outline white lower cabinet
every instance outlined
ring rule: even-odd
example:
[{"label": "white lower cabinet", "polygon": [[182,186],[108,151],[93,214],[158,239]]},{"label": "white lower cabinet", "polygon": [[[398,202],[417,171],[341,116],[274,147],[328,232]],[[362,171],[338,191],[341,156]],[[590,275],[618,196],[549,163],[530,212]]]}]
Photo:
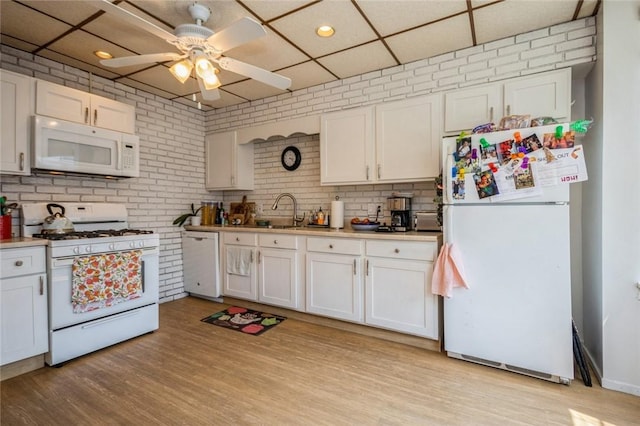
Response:
[{"label": "white lower cabinet", "polygon": [[362,263],[363,241],[355,239],[321,238],[307,238],[306,307],[307,312],[344,320],[363,323],[363,287],[361,267]]},{"label": "white lower cabinet", "polygon": [[1,250],[0,305],[0,325],[1,337],[0,366],[45,353],[48,349],[47,279],[45,257],[45,246]]},{"label": "white lower cabinet", "polygon": [[223,256],[221,267],[223,274],[223,295],[234,297],[255,301],[257,299],[257,235],[253,233],[244,233],[224,232],[222,237],[223,245]]},{"label": "white lower cabinet", "polygon": [[378,241],[366,241],[365,324],[439,340],[439,311],[438,296],[431,294],[431,281],[434,261],[437,254],[437,244],[426,242]]},{"label": "white lower cabinet", "polygon": [[304,310],[303,280],[304,254],[298,252],[298,246],[303,237],[279,234],[259,234],[258,266],[258,295],[257,300],[262,303],[298,310]]}]

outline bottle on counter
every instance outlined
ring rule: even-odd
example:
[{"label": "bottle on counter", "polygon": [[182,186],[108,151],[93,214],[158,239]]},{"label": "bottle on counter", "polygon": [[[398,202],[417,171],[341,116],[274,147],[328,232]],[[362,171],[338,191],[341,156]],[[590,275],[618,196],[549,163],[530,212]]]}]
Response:
[{"label": "bottle on counter", "polygon": [[324,214],[321,207],[320,207],[318,212],[317,215],[317,224],[322,225],[324,224],[325,215]]}]

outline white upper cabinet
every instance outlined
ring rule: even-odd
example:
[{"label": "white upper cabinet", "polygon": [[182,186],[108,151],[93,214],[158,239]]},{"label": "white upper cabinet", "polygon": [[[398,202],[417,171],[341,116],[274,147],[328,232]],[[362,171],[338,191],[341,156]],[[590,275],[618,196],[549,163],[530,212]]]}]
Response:
[{"label": "white upper cabinet", "polygon": [[533,118],[546,116],[554,118],[559,121],[567,121],[571,119],[571,68],[566,68],[558,70],[527,76],[489,84],[451,91],[445,94],[445,132],[449,133],[472,129],[478,125],[492,122],[497,125],[503,116],[528,114]]},{"label": "white upper cabinet", "polygon": [[36,114],[41,115],[127,133],[135,134],[135,107],[130,105],[68,87],[59,85],[38,79],[36,93]]},{"label": "white upper cabinet", "polygon": [[376,155],[377,161],[375,173],[375,177],[378,182],[405,182],[424,181],[439,175],[439,143],[441,139],[441,129],[439,124],[441,120],[441,95],[433,95],[376,105]]},{"label": "white upper cabinet", "polygon": [[34,96],[34,79],[30,77],[4,70],[0,70],[1,90],[0,88],[1,97],[0,160],[0,173],[4,173],[16,175],[30,175],[30,121],[33,114]]},{"label": "white upper cabinet", "polygon": [[324,114],[321,119],[320,149],[321,153],[321,185],[334,185],[407,182],[423,181],[437,176],[439,172],[439,143],[441,136],[441,95],[432,95],[381,104],[374,107],[359,108]]},{"label": "white upper cabinet", "polygon": [[373,107],[365,107],[324,114],[321,118],[320,145],[321,185],[328,185],[359,183],[367,183],[371,182],[373,172],[371,168],[375,161],[374,142]]},{"label": "white upper cabinet", "polygon": [[208,190],[254,190],[254,148],[252,143],[239,144],[237,140],[237,131],[230,131],[207,135],[205,139],[205,151],[206,165],[205,188]]}]

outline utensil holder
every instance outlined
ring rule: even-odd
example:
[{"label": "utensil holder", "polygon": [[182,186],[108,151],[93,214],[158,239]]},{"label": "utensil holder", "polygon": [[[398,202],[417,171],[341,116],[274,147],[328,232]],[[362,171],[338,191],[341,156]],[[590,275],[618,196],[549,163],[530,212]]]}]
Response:
[{"label": "utensil holder", "polygon": [[11,239],[12,237],[12,216],[10,215],[3,215],[1,216],[0,217],[0,239],[4,240],[7,239]]}]

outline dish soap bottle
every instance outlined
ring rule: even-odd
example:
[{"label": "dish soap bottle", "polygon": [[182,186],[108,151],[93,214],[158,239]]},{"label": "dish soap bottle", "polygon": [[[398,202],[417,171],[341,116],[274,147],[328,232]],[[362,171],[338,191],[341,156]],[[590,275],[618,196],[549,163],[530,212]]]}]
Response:
[{"label": "dish soap bottle", "polygon": [[324,214],[321,207],[320,207],[318,212],[317,215],[317,222],[319,225],[323,225],[324,223]]}]

